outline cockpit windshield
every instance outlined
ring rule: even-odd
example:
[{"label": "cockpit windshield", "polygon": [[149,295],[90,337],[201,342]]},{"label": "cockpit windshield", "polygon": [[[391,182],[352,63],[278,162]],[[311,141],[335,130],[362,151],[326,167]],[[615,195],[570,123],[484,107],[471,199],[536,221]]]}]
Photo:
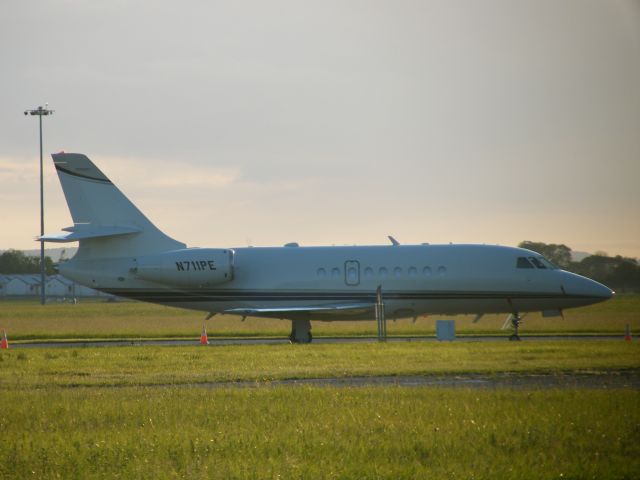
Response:
[{"label": "cockpit windshield", "polygon": [[516,267],[519,269],[531,269],[535,268],[542,269],[559,269],[559,267],[545,258],[541,256],[532,257],[518,257],[517,260]]},{"label": "cockpit windshield", "polygon": [[560,269],[560,267],[558,265],[551,261],[543,257],[540,257],[540,260],[550,269]]},{"label": "cockpit windshield", "polygon": [[536,257],[529,257],[529,260],[538,268],[542,269],[546,269],[547,268],[545,264],[542,261],[542,260]]},{"label": "cockpit windshield", "polygon": [[517,268],[522,269],[520,268],[525,268],[530,269],[534,268],[533,264],[525,257],[518,257],[517,262]]}]

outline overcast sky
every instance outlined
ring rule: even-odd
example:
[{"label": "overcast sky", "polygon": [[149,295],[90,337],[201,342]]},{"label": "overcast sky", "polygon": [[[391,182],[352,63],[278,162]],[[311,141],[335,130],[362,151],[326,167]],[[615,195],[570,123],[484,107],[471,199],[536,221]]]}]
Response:
[{"label": "overcast sky", "polygon": [[154,223],[169,235],[192,246],[228,247],[278,245],[297,240],[301,245],[384,244],[389,233],[403,243],[491,243],[515,245],[524,239],[567,244],[575,250],[640,257],[640,1],[540,1],[173,1],[3,0],[0,5],[0,248],[37,248],[33,238],[39,231],[37,119],[21,113],[48,101],[55,114],[45,120],[45,230],[52,233],[72,224],[49,153],[62,151],[86,153]]}]

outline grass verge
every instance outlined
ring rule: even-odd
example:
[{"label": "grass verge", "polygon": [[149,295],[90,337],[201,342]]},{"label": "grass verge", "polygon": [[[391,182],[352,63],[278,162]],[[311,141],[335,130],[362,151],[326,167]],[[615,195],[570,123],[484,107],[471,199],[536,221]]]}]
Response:
[{"label": "grass verge", "polygon": [[[480,343],[273,345],[209,347],[119,347],[17,350],[0,351],[0,478],[79,479],[124,478],[225,478],[473,478],[478,479],[567,478],[631,479],[640,471],[640,391],[623,389],[516,389],[479,390],[424,387],[368,387],[262,386],[271,379],[384,375],[429,375],[476,372],[556,372],[640,369],[640,344],[617,341],[511,343],[506,341]],[[257,381],[257,388],[197,388],[198,383],[238,380]]]},{"label": "grass verge", "polygon": [[538,341],[529,343],[497,342],[424,343],[273,345],[204,347],[156,347],[150,346],[59,349],[8,350],[0,353],[0,388],[82,385],[156,385],[232,381],[265,381],[281,379],[390,375],[424,375],[457,373],[528,372],[557,372],[632,369],[640,369],[640,344],[618,341],[578,342]]},{"label": "grass verge", "polygon": [[327,388],[187,389],[159,388],[87,389],[50,388],[0,391],[2,411],[0,418],[0,478],[81,478],[188,478],[192,479],[229,478],[470,478],[479,479],[570,478],[635,479],[640,467],[640,394],[636,391],[563,390],[521,391],[482,391],[415,388]]}]

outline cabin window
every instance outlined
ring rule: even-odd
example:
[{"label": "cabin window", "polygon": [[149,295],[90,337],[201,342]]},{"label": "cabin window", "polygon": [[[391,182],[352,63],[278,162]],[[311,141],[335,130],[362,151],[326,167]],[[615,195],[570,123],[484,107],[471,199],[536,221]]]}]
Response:
[{"label": "cabin window", "polygon": [[432,275],[432,271],[430,267],[429,266],[425,266],[427,267],[424,267],[422,272],[423,276],[428,277],[429,277]]},{"label": "cabin window", "polygon": [[539,259],[535,257],[529,257],[529,259],[537,268],[542,269],[546,269],[546,267],[543,262]]},{"label": "cabin window", "polygon": [[437,271],[439,276],[444,276],[446,274],[447,270],[445,266],[439,266]]},{"label": "cabin window", "polygon": [[395,267],[394,270],[394,275],[397,279],[398,278],[402,276],[402,268],[400,267]]},{"label": "cabin window", "polygon": [[518,257],[517,260],[517,268],[527,268],[529,269],[534,268],[533,266],[526,257]]},{"label": "cabin window", "polygon": [[333,268],[331,272],[331,276],[334,278],[338,278],[341,277],[340,269],[338,268]]},{"label": "cabin window", "polygon": [[364,271],[364,276],[368,278],[369,278],[373,277],[374,273],[372,268],[370,267],[366,267]]},{"label": "cabin window", "polygon": [[417,271],[416,267],[413,267],[413,266],[408,269],[408,274],[410,277],[414,277],[417,276]]},{"label": "cabin window", "polygon": [[326,277],[326,270],[323,268],[319,268],[317,271],[317,276],[322,278]]},{"label": "cabin window", "polygon": [[381,277],[385,277],[388,275],[388,271],[387,268],[383,267],[380,267],[378,271],[379,276]]}]

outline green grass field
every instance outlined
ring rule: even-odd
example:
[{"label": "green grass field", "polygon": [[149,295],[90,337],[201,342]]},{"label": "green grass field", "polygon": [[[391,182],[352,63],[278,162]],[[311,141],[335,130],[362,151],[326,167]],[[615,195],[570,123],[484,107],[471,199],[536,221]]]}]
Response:
[{"label": "green grass field", "polygon": [[[619,341],[455,342],[422,342],[194,347],[134,347],[9,349],[0,353],[0,478],[158,478],[473,478],[477,479],[564,478],[633,479],[640,472],[640,392],[633,389],[513,389],[479,390],[433,387],[352,387],[270,386],[271,380],[388,375],[428,375],[526,373],[615,372],[640,369],[640,343]],[[56,338],[192,337],[196,344],[204,314],[133,302],[39,305],[35,302],[4,302],[0,304],[0,328],[8,329],[10,340]],[[565,320],[526,316],[524,333],[622,333],[626,322],[640,330],[640,296],[631,294],[596,306],[566,312]],[[206,323],[210,336],[287,336],[289,321],[216,317]],[[313,323],[314,335],[375,335],[373,322]],[[472,317],[456,317],[458,333],[497,333],[505,318],[491,315],[472,325]],[[433,335],[435,318],[388,323],[390,335]],[[252,387],[215,386],[218,382],[251,382]]]},{"label": "green grass field", "polygon": [[[474,478],[478,479],[567,478],[633,479],[640,469],[640,391],[625,389],[484,389],[417,387],[349,387],[269,386],[269,380],[279,379],[381,375],[436,375],[475,372],[581,372],[635,370],[640,369],[640,343],[619,341],[344,344],[232,346],[216,347],[122,347],[14,350],[0,352],[0,478],[158,478]],[[215,387],[216,381],[255,381],[254,387]]]},{"label": "green grass field", "polygon": [[601,371],[640,368],[640,343],[619,341],[576,342],[545,341],[515,343],[511,342],[395,343],[276,345],[205,347],[154,347],[146,346],[132,347],[8,350],[0,353],[0,386],[15,388],[62,386],[172,385],[227,381],[265,381],[283,379],[386,375],[423,375],[468,373]]},{"label": "green grass field", "polygon": [[439,478],[510,479],[538,478],[571,479],[636,479],[640,466],[640,394],[636,391],[560,390],[520,391],[482,391],[416,388],[365,388],[266,387],[250,389],[101,388],[1,390],[0,477],[51,479],[133,478],[164,479],[300,478],[389,479]]},{"label": "green grass field", "polygon": [[[35,300],[29,301],[0,301],[0,328],[6,329],[12,340],[40,339],[115,338],[182,338],[187,337],[198,338],[206,313],[135,302],[108,303],[95,301],[83,302],[77,305],[52,303],[42,307]],[[527,315],[522,326],[522,334],[591,334],[596,333],[623,334],[626,323],[630,325],[633,331],[640,331],[640,294],[617,295],[611,300],[597,305],[565,311],[565,318],[543,318],[538,314]],[[237,316],[216,316],[206,322],[209,336],[231,337],[252,336],[288,336],[290,329],[290,321],[248,318],[244,322]],[[312,322],[314,336],[376,335],[376,321],[358,322]],[[504,334],[500,329],[506,319],[506,315],[487,315],[477,323],[472,323],[473,316],[453,316],[458,334]],[[434,335],[436,321],[439,317],[420,318],[414,323],[410,320],[388,321],[388,335]]]}]

